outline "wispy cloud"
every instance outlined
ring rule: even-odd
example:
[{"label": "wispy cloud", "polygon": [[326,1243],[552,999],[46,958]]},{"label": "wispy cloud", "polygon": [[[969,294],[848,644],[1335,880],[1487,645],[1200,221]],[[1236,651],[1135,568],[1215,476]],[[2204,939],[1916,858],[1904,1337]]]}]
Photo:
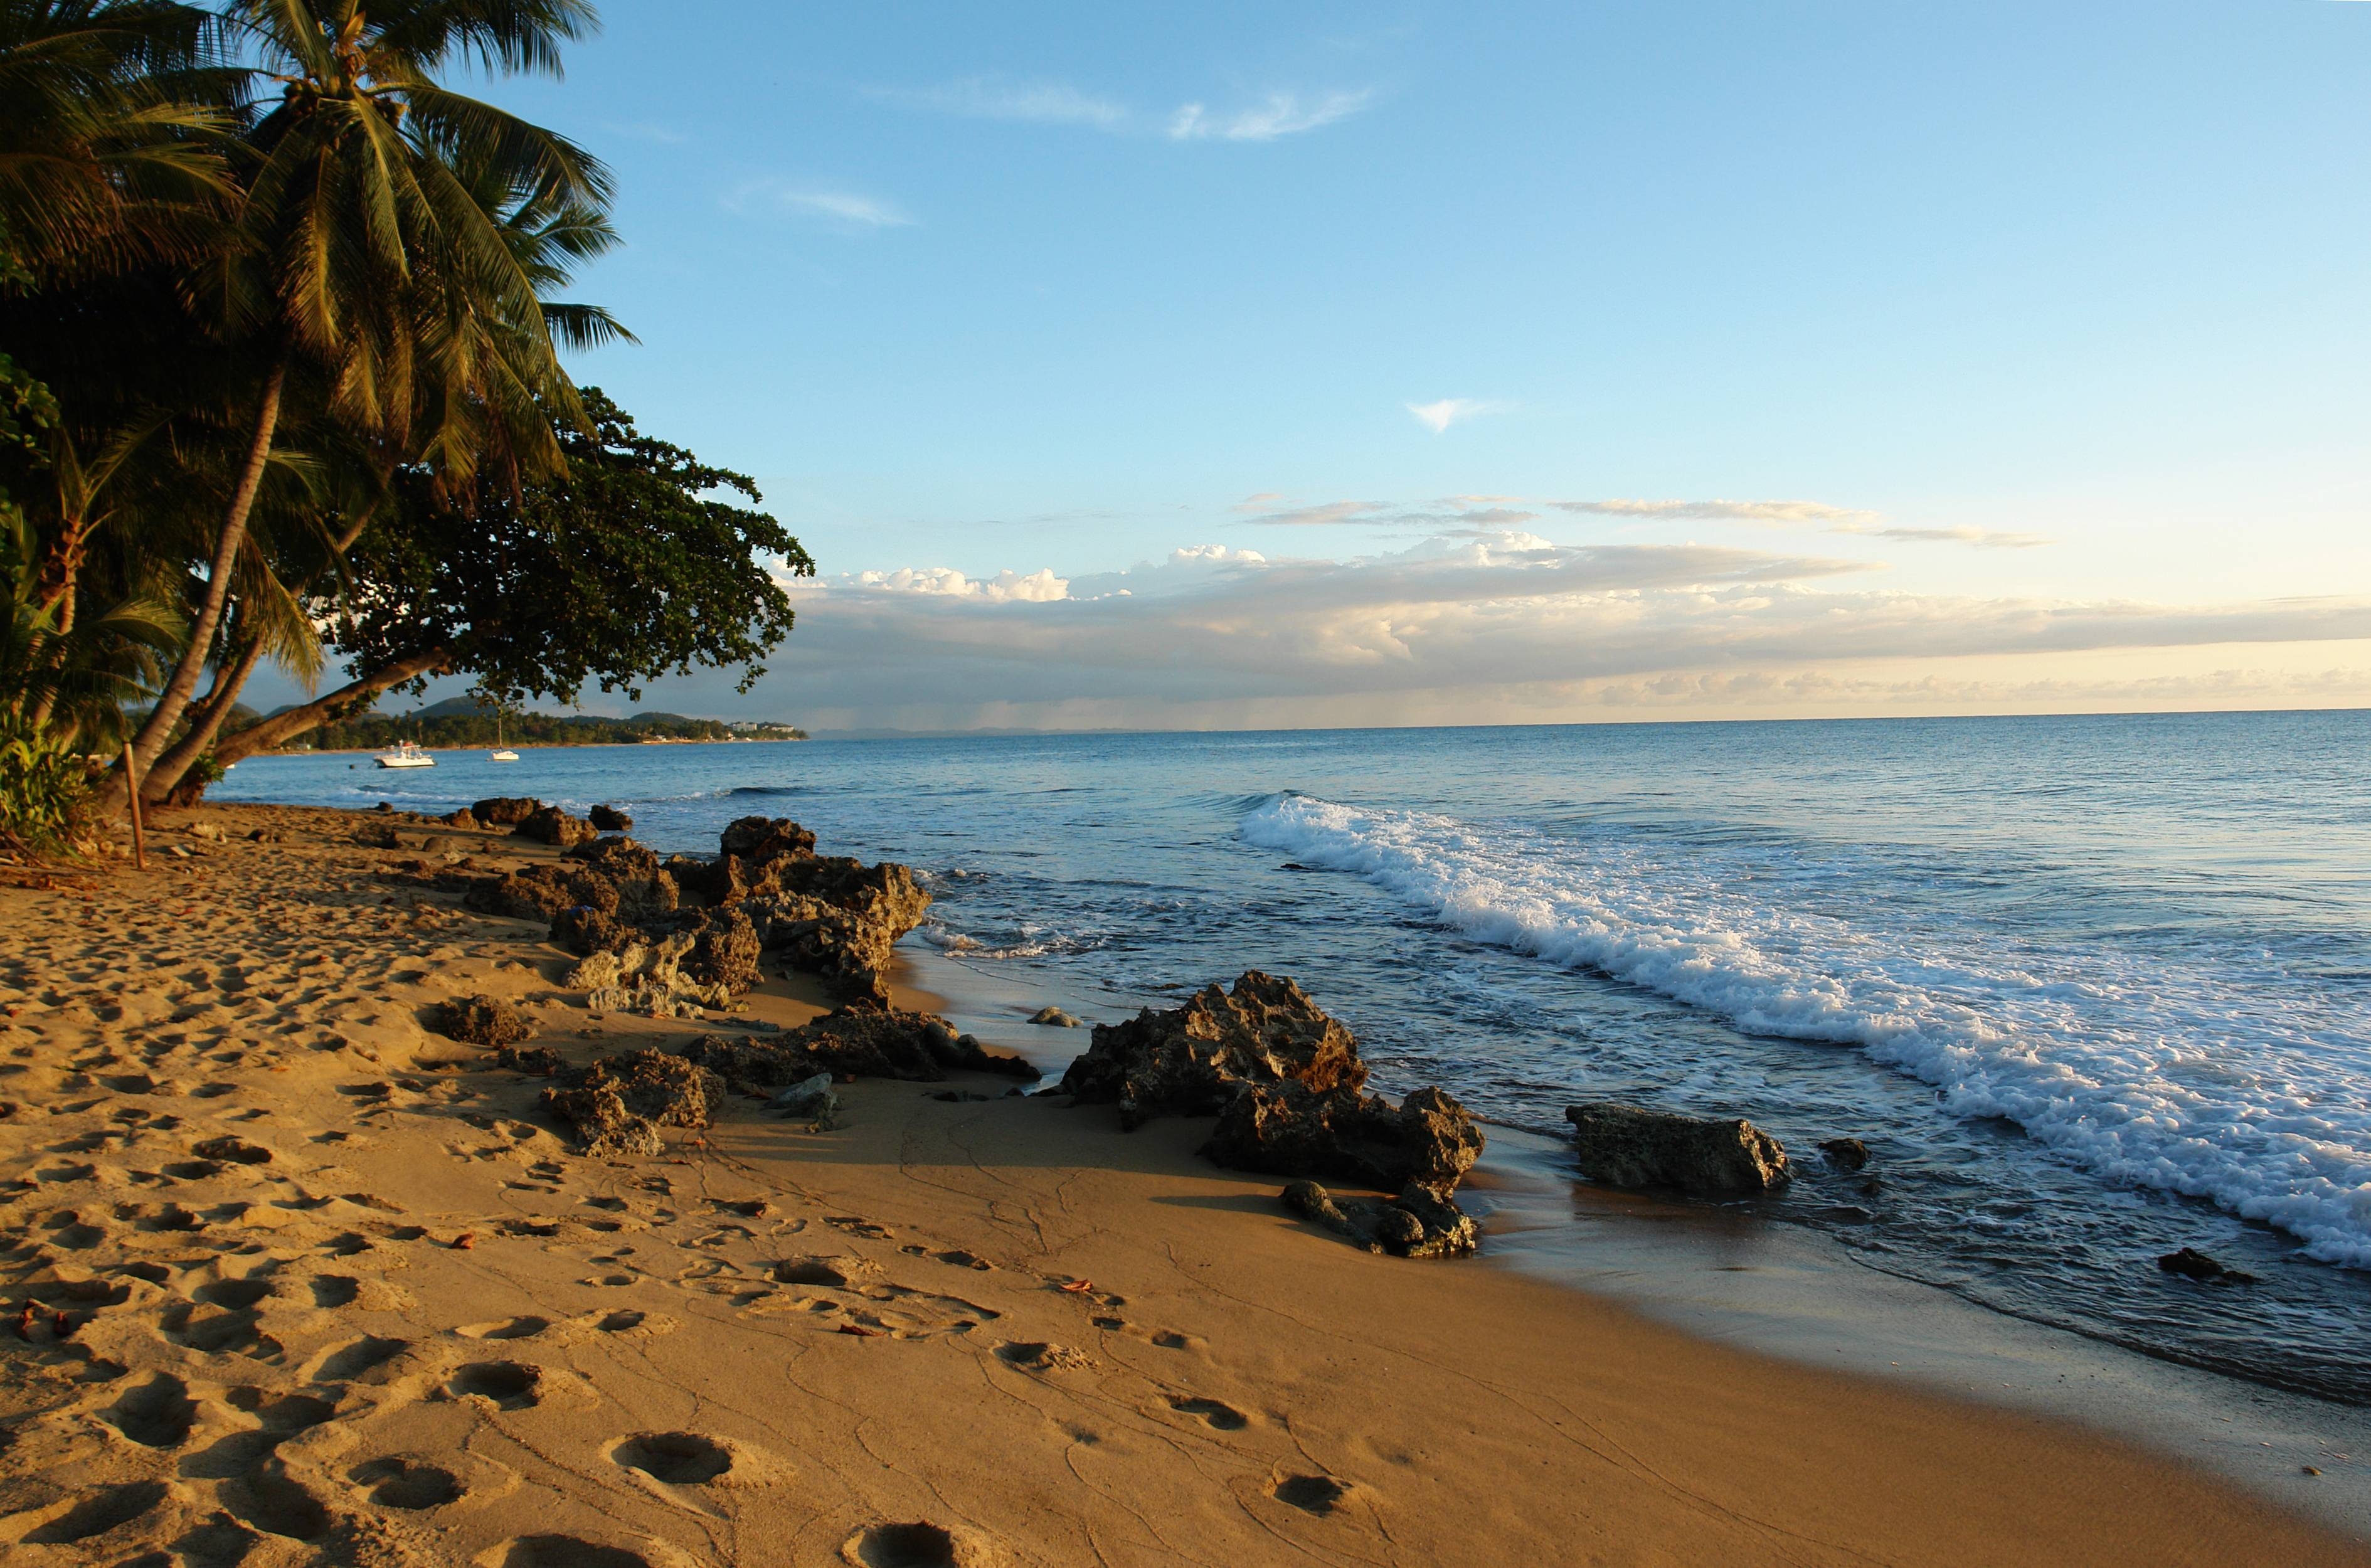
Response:
[{"label": "wispy cloud", "polygon": [[773,213],[825,222],[853,230],[913,225],[915,220],[887,200],[842,190],[798,185],[770,179],[750,181],[735,189],[723,199],[728,210],[742,213]]},{"label": "wispy cloud", "polygon": [[1056,81],[1020,82],[991,75],[977,75],[930,88],[866,88],[867,96],[900,107],[962,117],[1057,125],[1081,126],[1110,131],[1121,129],[1130,118],[1123,105]]},{"label": "wispy cloud", "polygon": [[1506,404],[1498,401],[1466,398],[1446,398],[1428,403],[1409,403],[1405,405],[1408,412],[1436,434],[1444,433],[1452,425],[1505,409]]},{"label": "wispy cloud", "polygon": [[1168,134],[1174,140],[1217,140],[1263,142],[1321,128],[1360,111],[1374,98],[1371,88],[1351,91],[1333,91],[1312,97],[1283,91],[1272,93],[1262,103],[1225,112],[1213,112],[1202,102],[1189,102],[1180,107],[1169,121]]},{"label": "wispy cloud", "polygon": [[1864,523],[1876,519],[1873,513],[1808,501],[1651,500],[1618,499],[1545,502],[1544,505],[1567,513],[1635,518],[1753,522],[1792,524]]},{"label": "wispy cloud", "polygon": [[1917,543],[1960,544],[1987,548],[2030,548],[2046,546],[2053,541],[2041,535],[1965,526],[1926,527],[1886,524],[1879,513],[1808,501],[1657,500],[1611,499],[1579,501],[1549,501],[1541,504],[1570,513],[1654,520],[1722,521],[1817,527],[1826,532]]}]

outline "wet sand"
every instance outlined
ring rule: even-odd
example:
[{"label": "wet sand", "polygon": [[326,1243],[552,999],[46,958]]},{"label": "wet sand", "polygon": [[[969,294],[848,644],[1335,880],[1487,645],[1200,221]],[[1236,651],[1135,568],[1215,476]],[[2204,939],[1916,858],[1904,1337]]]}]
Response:
[{"label": "wet sand", "polygon": [[[1205,1124],[1167,1122],[1125,1136],[1110,1112],[1004,1096],[1006,1080],[849,1085],[845,1127],[815,1134],[743,1100],[653,1160],[584,1160],[533,1108],[538,1087],[423,1027],[434,1004],[457,992],[514,997],[564,1055],[681,1041],[712,1025],[588,1016],[539,928],[473,915],[382,872],[413,854],[361,847],[351,813],[228,806],[164,816],[151,868],[1,893],[0,1274],[12,1312],[0,1330],[0,1543],[11,1562],[684,1563],[2364,1562],[2371,1553],[2191,1468],[2035,1414],[1961,1403],[1712,1343],[1509,1268],[1375,1258],[1284,1216],[1270,1181],[1232,1177],[1194,1159]],[[814,1015],[818,997],[771,982],[747,1016],[785,1024]],[[470,843],[481,869],[549,851],[491,837]],[[190,820],[220,824],[229,843],[189,836]]]}]

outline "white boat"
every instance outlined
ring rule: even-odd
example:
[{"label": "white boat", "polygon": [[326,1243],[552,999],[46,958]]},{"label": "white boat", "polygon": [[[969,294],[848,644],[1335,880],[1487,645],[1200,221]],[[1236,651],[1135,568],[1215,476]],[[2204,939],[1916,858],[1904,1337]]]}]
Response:
[{"label": "white boat", "polygon": [[374,759],[377,767],[384,768],[426,767],[436,766],[433,755],[422,750],[412,742],[407,740],[399,742],[392,750],[376,755]]},{"label": "white boat", "polygon": [[499,748],[489,752],[489,761],[498,763],[507,763],[520,761],[519,754],[513,750]]}]

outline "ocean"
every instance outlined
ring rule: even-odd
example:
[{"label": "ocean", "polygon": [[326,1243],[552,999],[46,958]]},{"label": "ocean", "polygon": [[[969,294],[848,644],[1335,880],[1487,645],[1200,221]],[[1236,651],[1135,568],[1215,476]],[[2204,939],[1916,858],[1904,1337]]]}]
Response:
[{"label": "ocean", "polygon": [[[1787,1145],[1798,1175],[1784,1196],[1746,1205],[1759,1222],[1816,1229],[1865,1263],[2002,1311],[2179,1362],[2355,1405],[2371,1397],[2371,712],[2300,713],[924,739],[527,750],[516,766],[448,751],[434,770],[386,772],[352,755],[254,757],[225,778],[214,798],[441,812],[495,792],[621,807],[657,849],[712,853],[719,828],[742,814],[795,816],[832,852],[912,863],[937,898],[923,940],[956,962],[1121,1016],[1255,967],[1293,976],[1355,1031],[1384,1091],[1439,1082],[1491,1121],[1555,1136],[1574,1100],[1607,1098],[1752,1120]],[[2203,1286],[2163,1275],[2154,1259],[2186,1245],[2259,1276],[2255,1286]],[[1874,1156],[1864,1172],[1832,1169],[1817,1144],[1857,1136]]]}]

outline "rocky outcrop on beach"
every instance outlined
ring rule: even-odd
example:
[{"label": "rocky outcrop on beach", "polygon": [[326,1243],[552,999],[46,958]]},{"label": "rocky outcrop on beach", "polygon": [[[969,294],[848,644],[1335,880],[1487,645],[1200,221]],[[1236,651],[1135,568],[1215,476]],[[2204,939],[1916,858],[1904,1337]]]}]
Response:
[{"label": "rocky outcrop on beach", "polygon": [[1094,1028],[1088,1052],[1074,1060],[1058,1087],[1081,1103],[1116,1103],[1127,1129],[1161,1115],[1206,1115],[1220,1113],[1247,1086],[1294,1083],[1316,1093],[1359,1090],[1367,1075],[1350,1032],[1318,1008],[1293,981],[1247,970],[1230,993],[1213,983],[1179,1009],[1158,1012],[1147,1008],[1133,1020]]},{"label": "rocky outcrop on beach", "polygon": [[1776,1191],[1791,1179],[1784,1147],[1745,1120],[1698,1118],[1611,1101],[1572,1105],[1565,1113],[1575,1130],[1575,1150],[1584,1175],[1619,1188],[1668,1187],[1703,1195],[1752,1195]]},{"label": "rocky outcrop on beach", "polygon": [[716,1075],[683,1057],[648,1049],[632,1051],[578,1068],[562,1070],[538,1098],[543,1108],[574,1129],[582,1152],[589,1156],[656,1155],[661,1149],[660,1126],[700,1128],[711,1124],[711,1099],[723,1090]]},{"label": "rocky outcrop on beach", "polygon": [[1293,1213],[1333,1230],[1374,1251],[1416,1259],[1470,1255],[1476,1248],[1477,1232],[1473,1220],[1442,1193],[1418,1182],[1408,1182],[1396,1196],[1386,1199],[1336,1194],[1312,1180],[1291,1182],[1280,1194],[1283,1205]]},{"label": "rocky outcrop on beach", "polygon": [[1484,1140],[1471,1115],[1457,1101],[1437,1087],[1417,1090],[1396,1107],[1386,1098],[1342,1087],[1321,1094],[1294,1080],[1279,1084],[1246,1086],[1227,1104],[1201,1153],[1215,1163],[1232,1169],[1273,1174],[1333,1177],[1388,1191],[1414,1182],[1446,1192],[1453,1189],[1480,1157]]},{"label": "rocky outcrop on beach", "polygon": [[488,827],[515,827],[543,809],[543,801],[531,798],[497,797],[477,801],[467,811],[476,824]]},{"label": "rocky outcrop on beach", "polygon": [[568,859],[581,864],[605,877],[619,893],[616,914],[622,920],[645,924],[675,914],[681,901],[677,882],[653,851],[624,836],[607,836],[578,845],[565,853]]},{"label": "rocky outcrop on beach", "polygon": [[991,1055],[972,1035],[961,1034],[935,1014],[844,1009],[792,1030],[758,1037],[704,1034],[686,1047],[685,1058],[716,1071],[733,1089],[768,1096],[822,1073],[842,1079],[864,1076],[935,1083],[955,1071],[991,1073],[1032,1081],[1040,1074],[1021,1057]]},{"label": "rocky outcrop on beach", "polygon": [[616,886],[596,870],[564,862],[557,865],[537,865],[483,879],[466,890],[463,905],[481,913],[547,923],[566,910],[582,907],[615,917],[621,901]]},{"label": "rocky outcrop on beach", "polygon": [[604,834],[630,832],[633,824],[632,817],[607,804],[596,804],[587,814],[587,819],[596,830]]},{"label": "rocky outcrop on beach", "polygon": [[1368,1073],[1351,1032],[1322,1010],[1292,980],[1247,970],[1230,992],[1213,984],[1174,1010],[1143,1009],[1134,1020],[1095,1027],[1089,1051],[1073,1061],[1059,1087],[1079,1103],[1114,1103],[1127,1129],[1160,1115],[1218,1114],[1201,1156],[1231,1169],[1303,1178],[1328,1177],[1399,1193],[1391,1199],[1338,1196],[1305,1179],[1286,1189],[1287,1205],[1366,1245],[1402,1256],[1449,1256],[1474,1251],[1475,1227],[1452,1199],[1455,1188],[1481,1155],[1484,1136],[1465,1108],[1440,1088],[1419,1089],[1398,1104],[1363,1090]]},{"label": "rocky outcrop on beach", "polygon": [[565,849],[591,841],[598,836],[598,830],[588,821],[576,817],[558,806],[547,806],[529,813],[513,828],[515,836],[545,842]]},{"label": "rocky outcrop on beach", "polygon": [[533,1028],[511,1003],[496,998],[480,996],[445,1001],[437,1010],[436,1028],[447,1036],[461,1043],[491,1047],[512,1046],[532,1036]]}]

